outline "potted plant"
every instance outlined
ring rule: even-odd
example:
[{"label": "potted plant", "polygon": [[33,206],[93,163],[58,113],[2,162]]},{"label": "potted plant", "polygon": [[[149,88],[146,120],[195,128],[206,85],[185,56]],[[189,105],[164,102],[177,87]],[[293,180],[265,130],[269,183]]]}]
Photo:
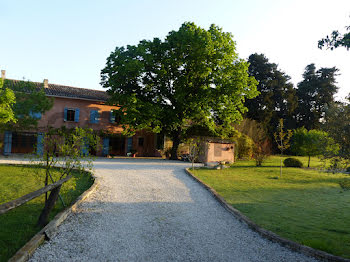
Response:
[{"label": "potted plant", "polygon": [[131,149],[130,152],[132,156],[132,157],[136,157],[137,150],[133,149]]}]

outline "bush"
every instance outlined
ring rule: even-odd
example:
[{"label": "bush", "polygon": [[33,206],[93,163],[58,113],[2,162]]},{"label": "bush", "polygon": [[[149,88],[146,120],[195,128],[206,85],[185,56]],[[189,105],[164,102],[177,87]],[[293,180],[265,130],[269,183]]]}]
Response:
[{"label": "bush", "polygon": [[343,190],[350,190],[350,179],[345,179],[341,181],[340,180],[339,184]]},{"label": "bush", "polygon": [[[349,173],[350,173],[350,167],[347,167],[346,172]],[[0,148],[1,148],[1,147],[0,146]]]},{"label": "bush", "polygon": [[239,159],[251,159],[251,158],[253,154],[254,143],[252,139],[248,136],[244,134],[240,133],[239,133],[235,139],[236,146],[235,149],[235,157]]},{"label": "bush", "polygon": [[285,167],[296,167],[301,168],[303,165],[301,161],[295,158],[286,158],[283,162]]}]

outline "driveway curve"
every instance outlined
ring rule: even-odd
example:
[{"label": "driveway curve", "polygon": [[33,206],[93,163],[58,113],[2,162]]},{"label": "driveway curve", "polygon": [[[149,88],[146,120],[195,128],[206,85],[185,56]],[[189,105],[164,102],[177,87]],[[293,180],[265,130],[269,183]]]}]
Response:
[{"label": "driveway curve", "polygon": [[99,188],[84,201],[79,207],[58,229],[57,233],[51,240],[46,242],[35,252],[30,261],[188,261],[316,261],[316,260],[291,251],[277,244],[264,239],[236,219],[217,202],[210,194],[184,172],[184,168],[189,165],[185,163],[161,160],[121,159],[99,159],[94,163],[96,176],[102,179]]}]

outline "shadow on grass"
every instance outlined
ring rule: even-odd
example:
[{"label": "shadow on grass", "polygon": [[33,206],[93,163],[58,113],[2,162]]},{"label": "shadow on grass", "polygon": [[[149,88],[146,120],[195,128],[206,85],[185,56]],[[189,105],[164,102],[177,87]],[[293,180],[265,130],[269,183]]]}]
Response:
[{"label": "shadow on grass", "polygon": [[[39,197],[32,200],[23,205],[12,210],[0,216],[0,223],[1,227],[0,234],[0,262],[6,261],[15,254],[17,250],[23,246],[27,242],[41,229],[37,224],[38,219],[41,212],[44,207],[45,193]],[[63,185],[60,192],[65,203],[68,206],[81,194],[92,185],[93,181],[92,177],[86,173],[82,174],[73,172],[73,178]],[[64,209],[62,204],[59,199],[58,199],[53,210],[50,214],[50,220],[58,213]],[[27,165],[23,165],[24,169],[29,167]],[[19,196],[20,197],[20,192],[18,192]],[[39,189],[42,186],[38,186]]]}]

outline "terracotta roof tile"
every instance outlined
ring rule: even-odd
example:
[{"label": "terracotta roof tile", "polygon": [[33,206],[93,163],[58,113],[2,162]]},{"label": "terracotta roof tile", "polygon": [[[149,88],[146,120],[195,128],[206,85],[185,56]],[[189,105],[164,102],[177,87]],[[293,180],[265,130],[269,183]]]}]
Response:
[{"label": "terracotta roof tile", "polygon": [[[48,96],[59,97],[75,98],[80,99],[85,99],[97,101],[101,101],[106,102],[108,99],[108,94],[104,91],[90,89],[80,88],[68,86],[53,84],[48,83],[48,88],[43,87],[43,83],[37,82],[30,82],[35,85],[36,88],[42,88]],[[8,86],[14,86],[20,83],[22,83],[26,81],[8,79],[6,80],[10,82]]]}]

